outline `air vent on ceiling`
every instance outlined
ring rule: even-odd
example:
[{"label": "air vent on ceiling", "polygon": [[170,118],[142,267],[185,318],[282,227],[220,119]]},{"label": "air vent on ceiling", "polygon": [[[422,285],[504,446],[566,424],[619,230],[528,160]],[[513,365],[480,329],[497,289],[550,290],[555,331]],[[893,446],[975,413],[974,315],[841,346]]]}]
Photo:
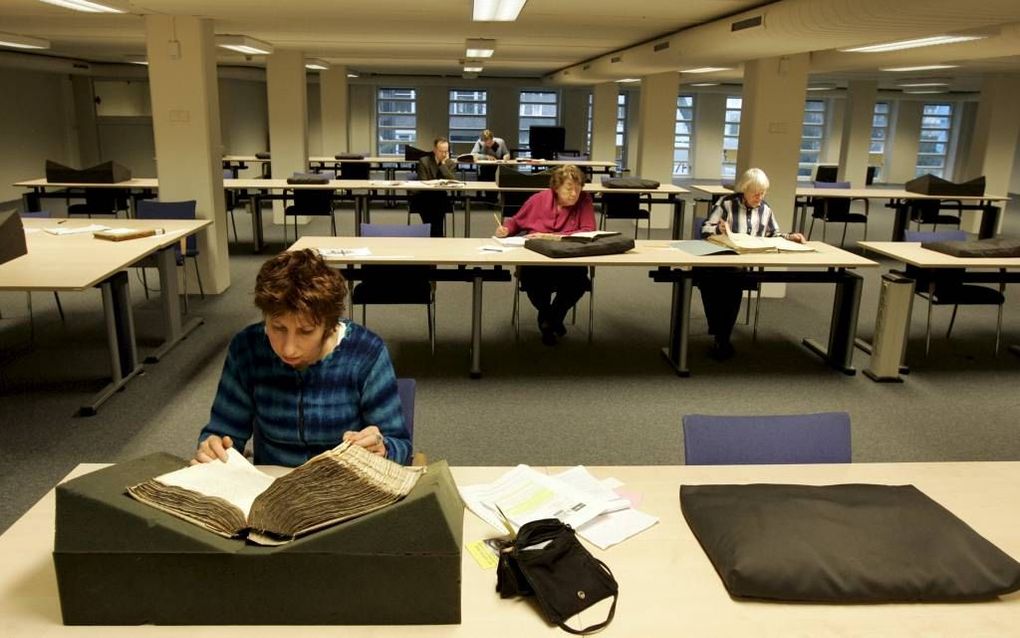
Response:
[{"label": "air vent on ceiling", "polygon": [[591,66],[591,64],[585,64],[584,66],[583,64],[582,70],[589,70]]},{"label": "air vent on ceiling", "polygon": [[731,23],[731,32],[735,32],[755,28],[759,28],[764,26],[764,15],[759,15],[739,20]]},{"label": "air vent on ceiling", "polygon": [[613,63],[617,63],[621,61],[622,61],[622,56],[614,56],[616,57],[611,57],[610,62]]},{"label": "air vent on ceiling", "polygon": [[653,47],[653,52],[657,52],[669,49],[670,45],[670,41],[665,41],[655,44]]}]

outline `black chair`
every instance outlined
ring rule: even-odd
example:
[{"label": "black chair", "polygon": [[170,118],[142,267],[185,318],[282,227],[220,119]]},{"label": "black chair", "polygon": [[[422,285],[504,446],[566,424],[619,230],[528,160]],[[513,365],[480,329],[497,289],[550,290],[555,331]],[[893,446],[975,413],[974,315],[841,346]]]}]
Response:
[{"label": "black chair", "polygon": [[500,191],[500,200],[501,216],[511,218],[532,195],[541,190],[549,187],[551,176],[549,172],[531,173],[524,173],[505,166],[499,166],[496,175],[496,181],[499,188],[525,188],[530,190],[520,191]]},{"label": "black chair", "polygon": [[817,463],[850,463],[852,458],[850,418],[847,412],[829,412],[813,414],[760,416],[741,416],[685,415],[682,422],[686,465],[800,464]]},{"label": "black chair", "polygon": [[[225,208],[230,220],[234,236],[234,242],[238,241],[238,236],[234,214],[234,210],[237,206],[239,202],[234,190],[224,188],[225,198]],[[234,171],[231,169],[223,169],[223,175],[224,179],[230,179],[234,178]]]},{"label": "black chair", "polygon": [[[932,224],[932,231],[937,231],[939,225],[950,225],[960,229],[963,210],[961,200],[910,200],[908,211],[910,222],[916,223],[918,231],[922,225]],[[956,214],[944,213],[943,209],[955,207]]]},{"label": "black chair", "polygon": [[[760,314],[761,292],[761,286],[760,282],[745,280],[741,282],[741,289],[746,293],[745,314],[745,325],[751,325],[751,301],[752,293],[754,293],[755,302],[754,307],[754,319],[752,331],[752,342],[756,342],[759,314]],[[696,239],[701,239],[701,230],[707,218],[705,217],[695,217],[693,220],[692,237]]]},{"label": "black chair", "polygon": [[287,206],[284,212],[285,217],[284,221],[285,243],[287,242],[287,235],[286,216],[294,217],[295,242],[298,237],[298,229],[297,216],[326,216],[330,217],[332,235],[336,237],[336,224],[333,206],[334,190],[326,188],[299,188],[293,190],[293,205]]},{"label": "black chair", "polygon": [[[514,327],[516,340],[520,338],[520,323],[521,293],[527,291],[521,282],[520,273],[520,269],[516,267],[514,276],[515,284],[515,293],[512,311],[511,322]],[[593,339],[594,327],[594,299],[595,267],[589,267],[588,278],[588,284],[585,290],[588,294],[589,299],[588,308],[588,342],[591,343]],[[571,321],[572,325],[576,325],[576,320],[577,310],[576,305],[572,308]]]},{"label": "black chair", "polygon": [[[640,220],[646,220],[646,239],[650,239],[650,215],[651,195],[640,193],[603,193],[600,198],[601,204],[600,229],[605,229],[606,219],[631,219],[635,220],[634,233],[634,238],[637,239],[639,224]],[[646,204],[649,208],[642,208],[642,203]]]},{"label": "black chair", "polygon": [[[823,241],[825,241],[827,224],[831,222],[844,224],[840,245],[841,249],[844,246],[847,228],[850,223],[859,223],[864,224],[864,239],[867,240],[867,225],[869,209],[869,201],[865,198],[813,197],[811,203],[813,207],[812,219],[807,238],[810,239],[815,221],[820,219],[823,223]],[[847,189],[851,187],[850,182],[825,182],[817,181],[813,183],[815,188],[822,189]],[[851,212],[851,204],[856,199],[864,202],[864,213],[857,213]]]},{"label": "black chair", "polygon": [[[426,306],[429,337],[431,353],[435,353],[435,294],[436,286],[433,280],[434,266],[420,266],[366,265],[361,268],[362,279],[351,291],[351,304],[362,306],[362,325],[366,325],[366,308],[367,304],[392,305],[420,304]],[[418,224],[404,226],[362,223],[361,228],[361,237],[430,237],[430,224]]]},{"label": "black chair", "polygon": [[[965,269],[925,269],[909,265],[901,273],[915,281],[915,293],[928,301],[925,343],[925,357],[930,353],[932,309],[936,305],[953,305],[953,311],[946,334],[947,341],[950,338],[959,305],[996,305],[998,309],[994,353],[999,353],[1003,309],[1005,298],[1005,283],[1000,283],[997,290],[986,286],[963,283]],[[966,231],[952,231],[924,232],[907,230],[904,234],[904,240],[916,242],[955,241],[967,239]]]},{"label": "black chair", "polygon": [[[27,303],[27,308],[29,313],[30,325],[30,341],[34,344],[34,317],[31,291],[26,291]],[[47,219],[51,217],[49,211],[28,211],[19,213],[20,217],[24,219]],[[65,316],[59,296],[58,291],[53,291],[55,301],[61,321],[65,323]]]},{"label": "black chair", "polygon": [[122,210],[127,217],[128,207],[128,193],[122,189],[104,188],[90,188],[84,192],[84,202],[70,205],[67,210],[68,217],[84,215],[90,218],[94,215],[111,215],[117,218]]},{"label": "black chair", "polygon": [[[189,200],[174,202],[162,202],[155,200],[142,200],[137,203],[136,215],[138,219],[175,219],[192,220],[196,219],[196,200]],[[204,289],[202,284],[198,262],[199,251],[196,234],[191,234],[185,240],[183,250],[180,245],[175,247],[177,266],[184,267],[187,258],[192,259],[196,277],[202,299],[204,299]],[[188,312],[188,297],[187,278],[185,275],[183,292],[185,305],[184,311]],[[142,267],[143,288],[148,299],[148,290],[145,266]]]}]

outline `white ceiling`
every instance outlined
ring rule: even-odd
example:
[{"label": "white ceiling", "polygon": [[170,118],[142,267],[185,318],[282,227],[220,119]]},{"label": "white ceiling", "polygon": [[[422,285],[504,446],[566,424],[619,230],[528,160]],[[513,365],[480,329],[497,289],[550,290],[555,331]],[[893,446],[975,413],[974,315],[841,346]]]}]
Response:
[{"label": "white ceiling", "polygon": [[[984,73],[1020,73],[1020,0],[783,0],[772,4],[754,0],[530,0],[514,23],[475,23],[470,20],[472,0],[133,0],[131,15],[83,14],[32,0],[0,0],[0,31],[45,38],[52,42],[52,50],[41,54],[63,56],[98,62],[123,62],[128,55],[144,55],[144,14],[193,15],[213,19],[216,33],[243,34],[270,42],[279,49],[300,49],[308,55],[364,73],[412,75],[459,75],[465,39],[480,37],[497,39],[496,55],[486,63],[482,77],[528,77],[583,84],[706,65],[733,66],[735,70],[707,76],[681,76],[684,82],[718,79],[740,81],[742,60],[811,51],[812,80],[844,83],[851,78],[880,78],[884,87],[894,83],[879,67],[944,62],[961,63],[960,69],[931,73],[954,79],[953,89],[973,90]],[[883,54],[839,53],[835,48],[936,34],[964,32],[990,35],[981,41]],[[748,11],[765,16],[765,28],[731,33],[728,17]],[[223,50],[221,63],[261,65],[260,58],[250,60]],[[652,55],[652,45],[669,40],[671,49]],[[622,57],[620,63],[610,64],[609,57]]]}]

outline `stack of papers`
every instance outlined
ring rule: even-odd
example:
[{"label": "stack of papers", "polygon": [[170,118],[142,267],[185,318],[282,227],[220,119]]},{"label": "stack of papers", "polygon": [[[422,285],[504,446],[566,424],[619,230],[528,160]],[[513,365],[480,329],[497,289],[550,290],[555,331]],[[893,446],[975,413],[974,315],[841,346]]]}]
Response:
[{"label": "stack of papers", "polygon": [[527,522],[545,518],[556,518],[572,526],[581,537],[601,549],[605,549],[643,531],[658,522],[657,518],[632,508],[630,502],[613,491],[621,484],[613,479],[599,481],[581,465],[552,476],[541,473],[525,465],[519,465],[492,483],[459,487],[462,498],[471,511],[498,530],[507,531],[500,512],[515,531]]},{"label": "stack of papers", "polygon": [[371,256],[371,250],[366,247],[360,247],[358,248],[319,248],[317,249],[321,257],[325,259],[334,258]]},{"label": "stack of papers", "polygon": [[110,230],[109,226],[98,224],[90,224],[90,225],[79,227],[59,227],[61,226],[43,228],[47,233],[60,236],[87,233],[93,233],[99,231]]},{"label": "stack of papers", "polygon": [[499,243],[501,246],[514,247],[523,247],[527,238],[523,236],[518,236],[500,237],[492,236],[492,239]]}]

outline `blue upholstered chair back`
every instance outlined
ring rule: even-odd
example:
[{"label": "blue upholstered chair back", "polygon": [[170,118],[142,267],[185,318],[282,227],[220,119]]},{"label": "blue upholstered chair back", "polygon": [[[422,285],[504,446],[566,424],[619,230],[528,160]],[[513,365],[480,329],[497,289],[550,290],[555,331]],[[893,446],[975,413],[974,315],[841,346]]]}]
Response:
[{"label": "blue upholstered chair back", "polygon": [[[139,200],[136,207],[136,218],[141,219],[169,220],[171,219],[192,220],[196,218],[196,200],[169,202],[163,202],[156,200]],[[198,256],[197,239],[195,234],[190,234],[186,240],[186,256]]]},{"label": "blue upholstered chair back", "polygon": [[904,230],[904,241],[909,242],[924,242],[947,241],[962,241],[968,239],[966,231],[960,230],[934,231],[918,231]]},{"label": "blue upholstered chair back", "polygon": [[411,224],[407,225],[393,224],[379,224],[361,223],[361,235],[367,237],[430,237],[431,224]]},{"label": "blue upholstered chair back", "polygon": [[847,463],[851,461],[850,417],[844,411],[812,414],[765,416],[732,416],[686,415],[683,419],[685,463],[690,465],[838,463]]},{"label": "blue upholstered chair back", "polygon": [[398,392],[401,402],[404,420],[413,449],[414,416],[416,387],[416,380],[409,378],[397,378],[397,385]]},{"label": "blue upholstered chair back", "polygon": [[23,219],[47,219],[51,217],[50,211],[26,211],[24,212],[19,212],[19,216]]}]

